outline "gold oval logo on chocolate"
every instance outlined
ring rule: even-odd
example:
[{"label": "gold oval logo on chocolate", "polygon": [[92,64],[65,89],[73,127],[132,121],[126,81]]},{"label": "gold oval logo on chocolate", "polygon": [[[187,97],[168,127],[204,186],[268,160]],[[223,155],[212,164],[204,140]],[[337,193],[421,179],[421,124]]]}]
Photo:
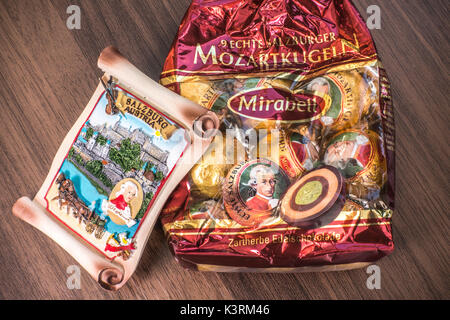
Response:
[{"label": "gold oval logo on chocolate", "polygon": [[232,168],[229,173],[223,186],[223,194],[224,204],[227,212],[232,219],[244,226],[254,226],[258,225],[271,216],[277,207],[289,184],[289,179],[283,170],[275,163],[266,159],[259,159],[241,163]]},{"label": "gold oval logo on chocolate", "polygon": [[307,205],[313,203],[322,193],[322,188],[323,190],[322,184],[318,181],[311,181],[302,186],[297,192],[295,199],[295,203],[298,205]]}]

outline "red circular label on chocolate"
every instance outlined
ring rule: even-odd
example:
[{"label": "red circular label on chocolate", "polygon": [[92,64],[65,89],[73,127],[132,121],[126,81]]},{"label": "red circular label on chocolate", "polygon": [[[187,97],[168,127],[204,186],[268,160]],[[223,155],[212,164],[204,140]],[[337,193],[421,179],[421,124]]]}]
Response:
[{"label": "red circular label on chocolate", "polygon": [[231,169],[223,186],[223,196],[225,208],[232,219],[244,226],[256,226],[273,214],[274,210],[278,207],[280,200],[289,185],[289,179],[284,171],[276,164],[269,160],[261,159],[240,163]]},{"label": "red circular label on chocolate", "polygon": [[324,157],[324,163],[340,170],[346,179],[350,179],[361,174],[370,164],[372,162],[374,155],[374,147],[371,142],[369,136],[361,131],[355,130],[347,130],[334,136],[328,144]]}]

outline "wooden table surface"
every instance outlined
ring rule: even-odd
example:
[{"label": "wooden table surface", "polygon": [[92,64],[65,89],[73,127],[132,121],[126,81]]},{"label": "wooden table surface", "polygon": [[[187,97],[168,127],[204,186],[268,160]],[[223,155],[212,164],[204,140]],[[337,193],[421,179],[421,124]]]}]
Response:
[{"label": "wooden table surface", "polygon": [[[23,195],[33,197],[43,182],[59,145],[85,106],[97,85],[100,71],[96,66],[97,56],[105,46],[115,45],[142,70],[155,80],[159,78],[163,63],[182,18],[189,4],[189,0],[132,0],[126,1],[80,0],[0,0],[0,124],[0,299],[418,299],[449,299],[448,218],[449,94],[446,82],[449,78],[448,0],[372,0],[354,1],[365,18],[368,5],[377,4],[381,8],[382,30],[371,30],[391,80],[396,111],[396,154],[397,166],[396,211],[393,220],[396,249],[393,254],[376,263],[381,269],[381,290],[369,290],[366,285],[368,275],[365,269],[334,273],[288,274],[201,273],[185,270],[177,264],[168,249],[160,222],[156,225],[135,275],[118,293],[102,290],[83,270],[80,290],[69,290],[66,285],[68,266],[75,264],[73,258],[57,245],[35,229],[12,216],[11,208],[16,199]],[[68,30],[66,9],[71,4],[79,4],[82,10],[81,30]]]}]

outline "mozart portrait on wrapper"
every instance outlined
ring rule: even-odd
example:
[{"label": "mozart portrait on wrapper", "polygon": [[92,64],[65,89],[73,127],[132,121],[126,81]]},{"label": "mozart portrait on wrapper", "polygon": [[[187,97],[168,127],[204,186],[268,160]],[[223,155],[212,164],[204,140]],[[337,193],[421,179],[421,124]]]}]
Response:
[{"label": "mozart portrait on wrapper", "polygon": [[273,198],[277,181],[276,180],[275,175],[271,168],[264,165],[256,165],[250,172],[250,179],[248,184],[252,189],[253,192],[256,192],[255,196],[251,197],[247,199],[246,204],[249,208],[257,210],[271,210],[277,206],[279,200]]}]

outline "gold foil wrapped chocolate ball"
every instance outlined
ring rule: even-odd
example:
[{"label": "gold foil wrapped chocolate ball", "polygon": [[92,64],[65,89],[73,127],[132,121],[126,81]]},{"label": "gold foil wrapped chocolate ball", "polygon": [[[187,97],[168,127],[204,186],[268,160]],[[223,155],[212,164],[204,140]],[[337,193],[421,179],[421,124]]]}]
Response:
[{"label": "gold foil wrapped chocolate ball", "polygon": [[226,140],[218,135],[208,150],[201,159],[190,171],[191,193],[194,196],[202,199],[207,198],[211,198],[218,199],[221,195],[221,184],[229,169],[232,165],[226,162],[233,163],[233,159],[227,160]]},{"label": "gold foil wrapped chocolate ball", "polygon": [[351,200],[347,199],[342,210],[343,215],[344,213],[345,220],[353,220],[358,217],[360,211],[365,209],[362,206]]},{"label": "gold foil wrapped chocolate ball", "polygon": [[363,206],[362,206],[351,200],[347,199],[342,210],[343,211],[355,211],[364,210]]},{"label": "gold foil wrapped chocolate ball", "polygon": [[378,73],[376,69],[368,68],[364,68],[359,70],[360,73],[364,80],[362,84],[362,88],[361,92],[363,96],[362,97],[361,103],[363,107],[362,116],[368,118],[372,116],[375,118],[379,119],[379,116],[373,114],[377,112],[376,111],[380,112],[379,99],[380,93]]},{"label": "gold foil wrapped chocolate ball", "polygon": [[349,129],[338,133],[331,137],[325,145],[326,149],[323,158],[323,162],[340,170],[346,180],[348,194],[353,195],[358,198],[369,200],[378,196],[386,180],[386,161],[382,151],[380,138],[375,132],[368,130]]},{"label": "gold foil wrapped chocolate ball", "polygon": [[221,185],[231,167],[236,163],[247,160],[247,154],[245,148],[236,138],[222,134],[218,134],[213,141],[208,150],[197,164],[191,169],[189,179],[190,177],[191,194],[195,197],[202,199],[208,198],[217,199],[221,197]]},{"label": "gold foil wrapped chocolate ball", "polygon": [[193,184],[191,187],[191,191],[193,194],[197,194],[205,196],[211,198],[216,198],[220,196],[221,181],[226,174],[226,166],[222,165],[215,165],[203,163],[201,162],[193,167],[191,171],[191,177]]}]

